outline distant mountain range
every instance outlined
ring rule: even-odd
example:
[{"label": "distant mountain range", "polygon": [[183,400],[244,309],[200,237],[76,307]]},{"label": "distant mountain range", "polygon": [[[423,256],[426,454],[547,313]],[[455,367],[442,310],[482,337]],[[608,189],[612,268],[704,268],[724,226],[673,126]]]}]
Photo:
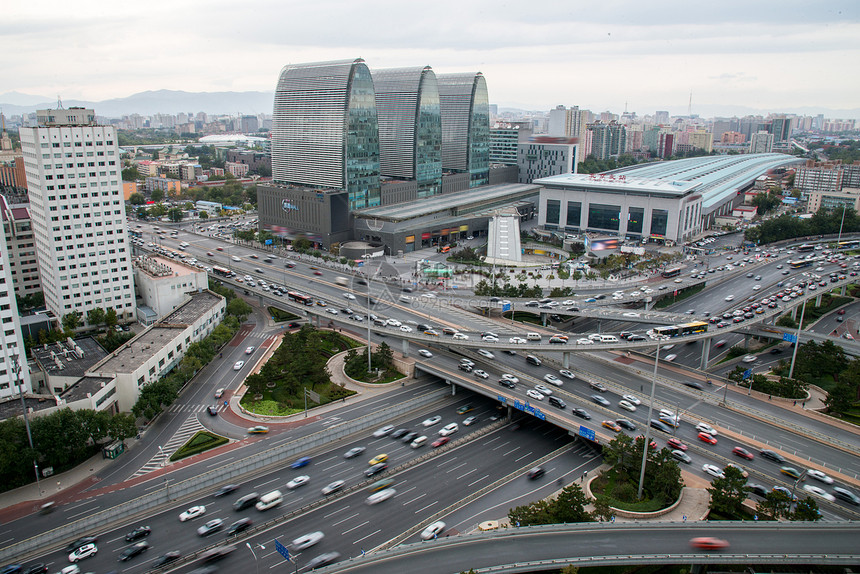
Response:
[{"label": "distant mountain range", "polygon": [[[209,114],[243,114],[272,113],[274,92],[247,91],[243,92],[189,92],[173,90],[158,90],[138,93],[124,98],[116,98],[97,102],[77,100],[62,100],[63,107],[81,106],[94,109],[97,115],[112,118],[117,118],[130,114],[151,115],[159,113],[172,114],[205,112]],[[693,107],[693,113],[705,118],[756,115],[765,116],[770,113],[789,113],[814,116],[820,113],[831,119],[860,119],[860,108],[844,109],[817,108],[809,106],[792,107],[777,109],[758,109],[741,105],[721,104],[701,104]],[[0,109],[7,117],[57,107],[57,100],[44,96],[19,93],[14,91],[0,94]],[[653,114],[658,109],[667,110],[673,115],[686,115],[686,106],[663,105],[647,107],[637,110],[637,115]],[[499,112],[530,114],[534,107],[518,104],[499,104]],[[591,107],[593,112],[606,107]],[[551,107],[535,113],[546,113]]]},{"label": "distant mountain range", "polygon": [[[170,90],[158,90],[138,93],[124,98],[116,98],[97,102],[77,100],[62,100],[63,108],[78,106],[94,109],[97,115],[112,118],[118,118],[128,114],[152,115],[157,113],[176,114],[181,112],[194,113],[202,111],[208,114],[252,114],[263,113],[272,114],[274,93],[253,91],[241,92],[190,92]],[[46,97],[15,92],[0,94],[0,110],[7,116],[30,113],[40,109],[57,108],[57,100]]]}]

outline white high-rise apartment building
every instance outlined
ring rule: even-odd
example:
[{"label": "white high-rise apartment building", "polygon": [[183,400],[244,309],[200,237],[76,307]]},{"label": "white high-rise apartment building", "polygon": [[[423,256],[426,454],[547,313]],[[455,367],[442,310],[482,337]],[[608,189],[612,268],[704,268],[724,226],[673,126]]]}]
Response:
[{"label": "white high-rise apartment building", "polygon": [[48,310],[58,318],[75,311],[80,312],[82,324],[86,322],[88,311],[95,308],[115,309],[119,320],[132,320],[135,315],[134,285],[122,189],[121,166],[115,127],[96,124],[93,109],[72,108],[37,111],[37,126],[19,129],[24,157],[32,222],[43,289]]},{"label": "white high-rise apartment building", "polygon": [[4,237],[0,235],[0,400],[17,397],[19,392],[18,385],[22,385],[24,394],[31,392],[31,384],[16,301],[16,296],[11,272],[9,251]]}]

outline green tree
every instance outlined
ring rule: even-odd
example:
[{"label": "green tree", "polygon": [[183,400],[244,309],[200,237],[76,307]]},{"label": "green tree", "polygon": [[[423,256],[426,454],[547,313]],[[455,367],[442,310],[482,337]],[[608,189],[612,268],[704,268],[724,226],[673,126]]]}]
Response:
[{"label": "green tree", "polygon": [[113,329],[117,325],[118,319],[116,310],[111,307],[105,310],[104,315],[104,321],[108,328]]},{"label": "green tree", "polygon": [[817,521],[821,520],[821,516],[817,502],[812,497],[807,497],[804,499],[800,500],[796,503],[794,511],[790,516],[790,520],[795,521]]},{"label": "green tree", "polygon": [[148,219],[149,213],[146,207],[141,206],[136,209],[135,215],[137,219],[144,220]]},{"label": "green tree", "polygon": [[565,523],[590,522],[594,520],[585,508],[589,501],[582,489],[577,483],[573,483],[563,488],[554,501],[554,514],[556,522]]},{"label": "green tree", "polygon": [[144,195],[138,192],[130,194],[128,202],[132,205],[144,205],[146,202]]},{"label": "green tree", "polygon": [[796,328],[797,324],[790,314],[784,314],[784,315],[780,316],[776,323],[777,326],[785,327],[791,329]]},{"label": "green tree", "polygon": [[789,518],[791,514],[791,510],[792,502],[790,497],[783,492],[777,491],[768,492],[764,499],[758,502],[756,508],[758,513],[776,520],[783,518]]},{"label": "green tree", "polygon": [[824,402],[828,412],[833,413],[844,413],[849,411],[852,407],[856,399],[856,390],[846,383],[838,382],[828,393]]},{"label": "green tree", "polygon": [[137,429],[135,417],[129,413],[117,413],[109,419],[108,434],[112,439],[120,441],[124,444],[125,440],[137,435]]},{"label": "green tree", "polygon": [[592,503],[593,505],[592,518],[597,521],[607,522],[611,520],[615,513],[610,504],[608,498],[604,495],[598,495]]},{"label": "green tree", "polygon": [[[618,433],[604,449],[603,455],[605,462],[611,466],[616,467],[622,470],[628,469],[633,463],[636,458],[634,441],[632,437],[623,433]],[[641,450],[639,454],[641,456]]]},{"label": "green tree", "polygon": [[64,328],[67,332],[72,332],[76,330],[80,325],[81,319],[81,313],[76,311],[72,311],[62,317],[62,324]]},{"label": "green tree", "polygon": [[157,203],[161,202],[164,198],[164,191],[160,189],[154,189],[151,193],[151,200],[156,203]]},{"label": "green tree", "polygon": [[178,208],[169,209],[167,214],[169,218],[172,222],[178,222],[182,220],[184,216],[182,209]]},{"label": "green tree", "polygon": [[243,300],[237,297],[229,302],[226,307],[226,312],[238,318],[240,322],[245,320],[245,319],[253,310],[250,305]]},{"label": "green tree", "polygon": [[198,218],[201,219],[205,220],[209,218],[209,216],[208,212],[204,211],[200,211],[198,214]]},{"label": "green tree", "polygon": [[732,466],[727,466],[724,470],[724,478],[717,477],[713,479],[711,487],[707,489],[711,497],[710,508],[714,511],[729,516],[735,517],[741,515],[743,503],[749,495],[746,488],[747,480],[739,468]]},{"label": "green tree", "polygon": [[123,181],[128,181],[130,182],[135,181],[141,178],[141,176],[136,166],[133,166],[122,170],[121,175]]},{"label": "green tree", "polygon": [[89,325],[96,326],[101,325],[105,320],[105,314],[104,309],[100,308],[94,308],[89,310],[87,314],[87,322]]}]

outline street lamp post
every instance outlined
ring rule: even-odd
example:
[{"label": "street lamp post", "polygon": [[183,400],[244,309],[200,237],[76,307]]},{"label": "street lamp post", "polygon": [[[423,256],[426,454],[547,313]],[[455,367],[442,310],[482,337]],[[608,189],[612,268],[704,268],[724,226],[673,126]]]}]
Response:
[{"label": "street lamp post", "polygon": [[805,469],[800,475],[794,482],[794,484],[792,488],[792,501],[793,503],[796,499],[796,494],[795,496],[797,486],[799,482],[801,482],[805,477],[808,472],[808,469]]},{"label": "street lamp post", "polygon": [[650,396],[645,436],[643,448],[643,457],[638,488],[637,498],[641,500],[643,493],[645,471],[650,442],[650,431],[651,427],[650,422],[652,416],[656,385],[658,367],[659,361],[660,344],[658,341],[655,357],[654,371]]},{"label": "street lamp post", "polygon": [[793,375],[793,370],[794,370],[797,352],[799,345],[799,333],[801,332],[802,328],[806,304],[806,302],[801,303],[802,307],[801,315],[799,323],[796,331],[791,363],[788,378],[791,379]]},{"label": "street lamp post", "polygon": [[[24,397],[23,386],[20,381],[20,375],[21,367],[19,363],[18,355],[13,355],[9,358],[11,365],[11,370],[14,375],[13,385],[18,387],[28,440],[29,446],[35,457],[35,451],[29,422],[28,413]],[[39,479],[39,475],[37,462],[34,457],[33,463],[34,463],[35,476],[40,498],[42,493]]]},{"label": "street lamp post", "polygon": [[[257,574],[259,574],[259,566],[257,557],[253,549],[253,548],[249,542],[246,542],[246,545],[251,552],[253,557],[254,557],[255,562],[255,566]],[[260,544],[259,543],[259,548],[265,550],[265,546]]]}]

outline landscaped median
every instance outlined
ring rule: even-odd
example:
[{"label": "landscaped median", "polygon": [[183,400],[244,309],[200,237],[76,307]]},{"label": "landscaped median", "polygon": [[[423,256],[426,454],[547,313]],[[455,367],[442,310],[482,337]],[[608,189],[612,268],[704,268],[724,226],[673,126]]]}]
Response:
[{"label": "landscaped median", "polygon": [[195,455],[228,443],[229,439],[212,433],[208,431],[199,431],[189,440],[170,456],[169,461],[175,462],[184,458]]}]

